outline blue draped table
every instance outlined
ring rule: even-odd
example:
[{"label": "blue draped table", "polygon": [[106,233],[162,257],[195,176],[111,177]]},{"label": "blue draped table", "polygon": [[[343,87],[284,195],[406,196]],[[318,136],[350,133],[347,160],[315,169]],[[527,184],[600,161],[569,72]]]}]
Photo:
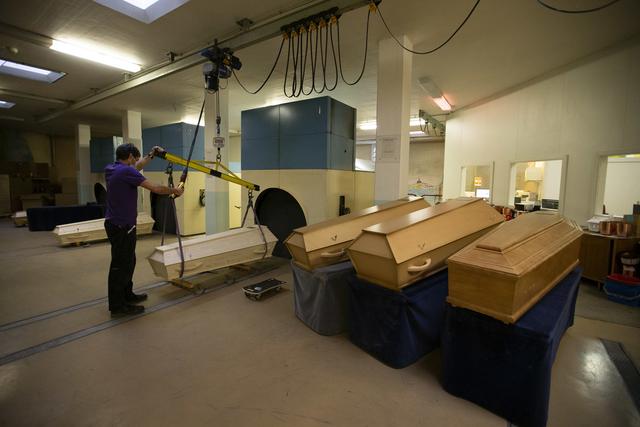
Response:
[{"label": "blue draped table", "polygon": [[316,332],[323,335],[336,335],[346,331],[348,322],[348,289],[347,279],[355,275],[355,271],[350,261],[319,268],[312,271],[308,271],[300,267],[291,260],[291,266],[293,274],[294,300],[294,308],[296,316],[309,327]]},{"label": "blue draped table", "polygon": [[507,325],[498,320],[466,309],[447,306],[446,320],[442,337],[443,387],[450,393],[475,403],[519,426],[545,426],[547,421],[552,365],[563,334],[573,323],[575,307],[582,270],[579,266],[565,277],[565,278],[514,324]]},{"label": "blue draped table", "polygon": [[415,362],[440,345],[440,334],[444,323],[448,278],[447,269],[419,281],[399,291],[395,291],[370,283],[355,276],[349,279],[350,301],[349,329],[351,341],[371,355],[392,368],[403,368]]}]

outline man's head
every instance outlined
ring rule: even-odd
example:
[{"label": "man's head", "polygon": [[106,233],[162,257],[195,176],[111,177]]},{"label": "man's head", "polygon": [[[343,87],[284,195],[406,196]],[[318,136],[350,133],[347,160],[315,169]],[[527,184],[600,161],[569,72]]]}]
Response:
[{"label": "man's head", "polygon": [[138,161],[141,156],[140,152],[136,146],[130,143],[126,143],[118,146],[116,150],[116,160],[129,165],[134,165]]}]

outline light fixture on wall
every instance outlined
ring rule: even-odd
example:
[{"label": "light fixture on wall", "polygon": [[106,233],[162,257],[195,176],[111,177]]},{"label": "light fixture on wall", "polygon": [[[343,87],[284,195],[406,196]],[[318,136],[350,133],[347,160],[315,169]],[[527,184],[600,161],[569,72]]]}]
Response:
[{"label": "light fixture on wall", "polygon": [[80,43],[73,43],[66,41],[57,40],[53,39],[51,44],[50,49],[63,53],[112,67],[135,73],[141,71],[141,66],[132,62],[104,52],[100,52],[92,48],[81,46]]},{"label": "light fixture on wall", "polygon": [[543,172],[542,168],[537,166],[537,162],[530,162],[525,170],[525,181],[541,181],[543,178]]},{"label": "light fixture on wall", "polygon": [[418,80],[419,84],[423,90],[427,93],[441,110],[446,111],[452,111],[452,106],[445,97],[442,92],[434,82],[430,78],[426,77],[423,77]]}]

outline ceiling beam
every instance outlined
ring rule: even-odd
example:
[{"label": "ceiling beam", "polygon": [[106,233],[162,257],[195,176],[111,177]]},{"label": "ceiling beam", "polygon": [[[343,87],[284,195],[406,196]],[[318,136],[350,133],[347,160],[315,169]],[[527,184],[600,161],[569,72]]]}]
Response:
[{"label": "ceiling beam", "polygon": [[[235,51],[281,35],[281,27],[325,10],[329,7],[337,7],[341,14],[368,5],[371,0],[314,0],[306,4],[257,23],[218,40],[218,46],[223,47],[228,47]],[[171,62],[160,64],[127,77],[125,81],[99,90],[95,93],[89,96],[71,104],[67,107],[41,117],[37,121],[41,123],[51,120],[71,111],[78,110],[120,94],[127,91],[203,63],[208,60],[199,53],[205,49],[211,47],[213,42],[206,46],[192,51]]]},{"label": "ceiling beam", "polygon": [[50,103],[58,104],[67,105],[71,104],[71,101],[64,100],[56,98],[45,97],[28,93],[6,89],[0,88],[0,95],[6,95],[12,97]]}]

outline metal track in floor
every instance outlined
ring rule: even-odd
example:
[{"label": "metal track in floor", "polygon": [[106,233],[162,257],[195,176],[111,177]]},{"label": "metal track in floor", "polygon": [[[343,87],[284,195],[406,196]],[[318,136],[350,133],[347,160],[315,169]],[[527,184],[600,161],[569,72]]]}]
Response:
[{"label": "metal track in floor", "polygon": [[[145,309],[145,312],[138,315],[123,317],[109,320],[105,322],[76,331],[9,354],[0,357],[0,366],[11,363],[65,344],[113,327],[139,318],[158,311],[171,307],[207,294],[233,285],[276,269],[282,266],[282,263],[274,262],[267,262],[266,264],[251,271],[245,271],[246,274],[229,279],[226,275],[225,282],[211,287],[203,288],[202,294],[196,294],[190,293],[179,298],[164,302]],[[106,298],[102,298],[79,304],[12,323],[24,322],[54,313],[59,312],[58,314],[54,314],[47,317],[22,324],[21,326],[31,323],[57,316],[61,314],[71,312],[94,305],[106,300]],[[158,288],[171,282],[161,282],[147,286]]]},{"label": "metal track in floor", "polygon": [[604,339],[600,339],[611,360],[621,376],[630,396],[639,412],[640,412],[640,373],[635,365],[625,351],[621,343]]},{"label": "metal track in floor", "polygon": [[[77,304],[27,318],[0,325],[0,332],[2,332],[52,318],[65,314],[96,305],[107,302],[108,297],[101,297],[96,299]],[[135,291],[146,291],[165,286],[171,283],[170,282],[164,281],[136,288]]]}]

